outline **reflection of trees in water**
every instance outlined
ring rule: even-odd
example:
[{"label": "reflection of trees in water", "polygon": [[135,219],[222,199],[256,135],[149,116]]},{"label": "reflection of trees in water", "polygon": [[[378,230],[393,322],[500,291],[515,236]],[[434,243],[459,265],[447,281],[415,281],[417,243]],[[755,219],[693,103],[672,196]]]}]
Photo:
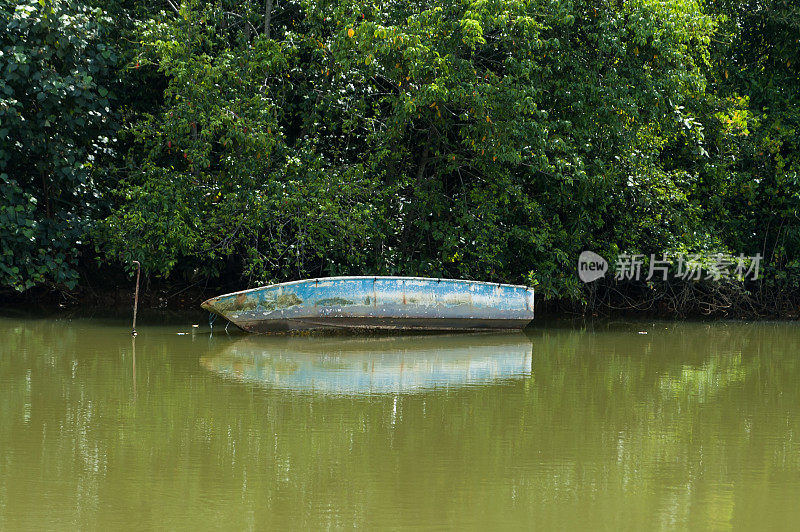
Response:
[{"label": "reflection of trees in water", "polygon": [[[636,334],[643,326],[533,331],[532,377],[520,381],[398,396],[327,396],[284,393],[218,378],[200,366],[199,358],[216,354],[229,341],[148,331],[136,340],[137,395],[134,400],[129,331],[74,324],[0,322],[0,465],[0,523],[43,524],[25,520],[42,513],[35,500],[63,500],[48,523],[98,527],[116,524],[134,508],[142,527],[181,522],[185,526],[282,526],[291,518],[300,526],[330,525],[404,525],[426,518],[430,523],[477,524],[525,522],[542,526],[620,526],[748,524],[799,517],[794,506],[780,503],[798,495],[800,404],[797,328],[784,324],[669,324],[647,327],[648,335]],[[33,471],[47,483],[30,483]]]},{"label": "reflection of trees in water", "polygon": [[[648,335],[639,335],[636,325],[605,330],[544,332],[535,340],[533,371],[536,397],[544,406],[537,409],[536,425],[553,428],[554,434],[564,435],[552,446],[562,463],[560,478],[569,477],[568,486],[586,486],[585,464],[613,464],[613,468],[595,478],[613,479],[616,487],[627,493],[660,493],[652,498],[653,514],[663,522],[720,524],[734,519],[734,504],[753,506],[750,482],[765,481],[759,497],[767,508],[776,506],[770,494],[778,488],[765,480],[786,471],[800,472],[800,448],[794,436],[799,427],[797,407],[800,394],[792,383],[798,376],[797,354],[800,337],[796,326],[784,324],[715,324],[659,324],[647,328]],[[760,472],[761,480],[746,476]],[[587,439],[571,440],[577,433]],[[783,452],[787,446],[796,452]]]}]

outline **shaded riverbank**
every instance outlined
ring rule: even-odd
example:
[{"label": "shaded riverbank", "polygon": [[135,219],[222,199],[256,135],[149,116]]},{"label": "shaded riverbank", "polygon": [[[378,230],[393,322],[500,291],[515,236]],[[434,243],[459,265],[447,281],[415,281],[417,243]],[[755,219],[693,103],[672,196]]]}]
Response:
[{"label": "shaded riverbank", "polygon": [[[694,283],[628,284],[618,285],[607,283],[588,287],[580,300],[565,299],[545,300],[537,294],[536,301],[537,318],[589,318],[732,319],[769,319],[796,320],[800,315],[800,294],[756,285],[747,288],[737,285],[720,286],[700,282]],[[123,316],[133,305],[134,281],[122,275],[115,275],[95,285],[82,285],[72,291],[38,288],[22,292],[0,292],[0,309],[33,308],[48,311],[85,309],[112,310]],[[212,283],[205,281],[180,283],[145,278],[140,291],[140,309],[168,311],[199,310],[203,300],[222,294],[249,288],[239,283]]]}]

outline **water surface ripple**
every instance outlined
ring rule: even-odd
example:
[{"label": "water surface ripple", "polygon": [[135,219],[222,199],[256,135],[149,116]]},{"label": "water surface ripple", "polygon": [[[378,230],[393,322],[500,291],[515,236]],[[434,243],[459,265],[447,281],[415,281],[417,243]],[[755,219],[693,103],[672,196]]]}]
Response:
[{"label": "water surface ripple", "polygon": [[220,528],[533,527],[548,529],[794,529],[800,517],[800,328],[795,323],[608,323],[571,327],[537,327],[523,334],[370,338],[273,338],[218,334],[186,325],[142,325],[134,345],[126,323],[109,320],[0,318],[0,529]]}]

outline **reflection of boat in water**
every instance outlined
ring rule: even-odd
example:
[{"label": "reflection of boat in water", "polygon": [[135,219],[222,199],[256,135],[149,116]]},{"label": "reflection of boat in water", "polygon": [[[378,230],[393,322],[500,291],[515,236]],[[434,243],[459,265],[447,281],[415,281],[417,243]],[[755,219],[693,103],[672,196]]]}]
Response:
[{"label": "reflection of boat in water", "polygon": [[243,338],[231,344],[219,354],[202,358],[201,363],[208,369],[232,379],[261,384],[271,387],[301,391],[341,394],[400,393],[489,383],[528,376],[531,370],[532,344],[523,333],[499,334],[367,338],[344,338],[294,337],[282,338],[260,337]]}]

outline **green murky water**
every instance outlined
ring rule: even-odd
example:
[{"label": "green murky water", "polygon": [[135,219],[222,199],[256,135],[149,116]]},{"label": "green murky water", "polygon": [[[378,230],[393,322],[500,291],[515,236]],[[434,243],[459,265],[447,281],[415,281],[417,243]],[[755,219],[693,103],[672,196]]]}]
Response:
[{"label": "green murky water", "polygon": [[800,332],[797,324],[668,323],[604,324],[586,328],[539,328],[522,335],[495,335],[358,339],[231,337],[186,325],[142,325],[134,347],[125,322],[86,320],[20,320],[0,318],[0,529],[230,528],[411,527],[536,527],[546,529],[795,529],[800,519]]}]

